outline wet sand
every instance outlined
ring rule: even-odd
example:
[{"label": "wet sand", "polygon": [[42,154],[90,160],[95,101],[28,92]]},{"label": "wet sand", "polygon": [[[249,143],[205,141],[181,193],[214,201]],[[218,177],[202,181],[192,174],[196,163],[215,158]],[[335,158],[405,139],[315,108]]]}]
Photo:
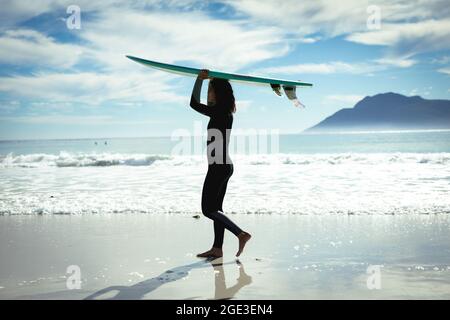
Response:
[{"label": "wet sand", "polygon": [[[253,236],[240,258],[236,261],[237,240],[230,232],[225,233],[224,258],[210,261],[197,258],[195,254],[210,248],[213,238],[212,221],[203,217],[196,219],[186,214],[157,215],[147,214],[99,214],[90,215],[0,216],[0,299],[221,299],[225,298],[244,299],[450,299],[450,217],[446,215],[309,216],[305,215],[243,214],[230,215],[243,229],[249,231]],[[80,271],[80,289],[77,288],[77,271]]]}]

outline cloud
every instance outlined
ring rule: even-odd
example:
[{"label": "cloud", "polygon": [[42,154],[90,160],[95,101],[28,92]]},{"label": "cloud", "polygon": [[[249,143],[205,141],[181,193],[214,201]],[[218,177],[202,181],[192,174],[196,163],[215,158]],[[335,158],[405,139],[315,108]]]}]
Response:
[{"label": "cloud", "polygon": [[0,12],[0,30],[12,27],[35,16],[42,14],[51,10],[55,8],[56,1],[50,0],[16,1],[18,0],[3,0],[1,5],[2,5]]},{"label": "cloud", "polygon": [[[346,0],[338,4],[325,0],[301,2],[295,0],[286,0],[281,2],[252,0],[216,0],[223,4],[223,8],[232,8],[235,14],[232,20],[221,20],[208,15],[209,3],[195,0],[153,0],[122,2],[117,0],[109,0],[99,3],[86,0],[80,0],[76,3],[81,7],[83,13],[95,12],[96,20],[82,23],[83,32],[79,36],[91,41],[92,45],[105,52],[101,61],[113,63],[117,53],[122,54],[132,51],[147,56],[151,53],[156,58],[164,57],[169,61],[189,60],[199,64],[212,65],[228,68],[232,71],[253,63],[288,53],[292,44],[299,43],[313,43],[323,39],[344,35],[348,41],[369,45],[381,45],[387,47],[387,55],[382,59],[389,60],[403,60],[411,66],[414,60],[409,59],[419,53],[437,50],[450,47],[447,35],[449,31],[450,11],[447,0],[423,0],[401,1],[380,0],[370,4],[380,9],[382,26],[380,30],[367,30],[368,4],[359,0]],[[4,7],[9,20],[22,21],[38,14],[58,10],[62,12],[72,1],[38,0],[26,4],[22,2],[9,0]],[[6,15],[2,13],[1,17],[7,19]]]},{"label": "cloud", "polygon": [[163,121],[155,120],[127,120],[115,118],[111,116],[107,115],[91,115],[85,116],[63,115],[38,115],[34,116],[24,116],[4,117],[0,117],[0,122],[5,121],[18,123],[41,124],[56,124],[71,125],[75,124],[88,125],[112,125],[114,124],[127,125],[148,124],[163,123]]},{"label": "cloud", "polygon": [[31,65],[34,67],[52,67],[67,68],[73,66],[79,59],[82,52],[82,48],[76,45],[57,43],[54,39],[34,30],[26,29],[20,29],[18,30],[7,30],[0,38],[0,63],[4,64],[23,65]]},{"label": "cloud", "polygon": [[438,69],[438,72],[443,73],[449,75],[450,75],[450,67],[446,67]]},{"label": "cloud", "polygon": [[378,59],[365,62],[351,62],[335,61],[324,63],[310,63],[289,65],[256,69],[254,72],[266,76],[276,74],[284,74],[288,75],[303,74],[350,74],[372,76],[374,72],[382,71],[392,67],[404,68],[409,67],[416,63],[416,61],[411,59],[405,59],[395,58],[389,59]]},{"label": "cloud", "polygon": [[233,7],[237,13],[246,16],[255,22],[264,25],[276,25],[286,30],[286,32],[299,35],[308,35],[318,33],[324,33],[327,37],[334,36],[364,28],[366,23],[366,5],[357,0],[340,2],[339,5],[329,1],[307,1],[287,0],[279,2],[273,1],[245,0],[222,1]]},{"label": "cloud", "polygon": [[179,103],[186,102],[187,98],[178,95],[174,93],[173,88],[166,83],[170,76],[166,75],[163,76],[154,74],[130,73],[126,75],[113,73],[104,74],[89,72],[82,72],[78,73],[43,73],[30,76],[0,77],[0,91],[37,101],[51,102],[52,104],[65,103],[75,103],[93,106],[106,102],[137,102],[141,101],[162,102],[172,102]]},{"label": "cloud", "polygon": [[317,33],[321,33],[327,37],[331,37],[348,34],[360,31],[367,31],[367,21],[372,13],[368,6],[378,8],[380,12],[382,25],[392,23],[401,24],[413,20],[420,21],[434,19],[445,21],[450,15],[447,0],[433,0],[425,1],[419,0],[403,1],[381,0],[368,2],[357,0],[349,0],[341,1],[338,5],[327,0],[304,1],[286,0],[281,2],[252,0],[223,0],[222,2],[231,6],[236,10],[237,14],[245,15],[256,22],[269,25],[276,25],[287,29],[291,32],[304,35]]},{"label": "cloud", "polygon": [[392,24],[384,23],[380,30],[364,32],[359,32],[349,35],[346,39],[350,41],[367,45],[380,45],[389,47],[388,51],[388,55],[396,57],[402,57],[407,58],[422,53],[450,49],[450,20],[429,20],[412,23]]},{"label": "cloud", "polygon": [[252,0],[229,0],[224,2],[232,6],[236,11],[238,16],[242,15],[262,25],[278,26],[285,29],[287,33],[293,34],[300,38],[319,34],[325,39],[343,35],[349,41],[367,45],[378,45],[386,47],[386,55],[383,59],[393,59],[409,61],[411,66],[413,60],[407,60],[417,54],[450,48],[450,8],[447,0],[437,0],[423,1],[419,0],[403,1],[380,0],[369,4],[380,10],[381,30],[368,30],[367,21],[371,13],[368,9],[369,5],[366,1],[350,0],[342,1],[338,4],[327,0],[308,1],[286,0],[281,2]]},{"label": "cloud", "polygon": [[444,56],[440,56],[442,57],[432,59],[431,63],[438,64],[446,64],[450,63],[450,56],[446,55]]},{"label": "cloud", "polygon": [[208,4],[204,1],[198,0],[143,0],[139,1],[107,0],[98,1],[86,0],[24,0],[20,1],[14,0],[2,0],[2,9],[0,12],[0,30],[16,26],[28,20],[43,14],[58,11],[64,16],[69,5],[76,5],[80,7],[82,13],[105,10],[110,7],[131,8],[138,10],[179,10],[183,11],[196,10],[203,8]]},{"label": "cloud", "polygon": [[416,88],[412,89],[409,93],[409,96],[414,96],[418,95],[419,91],[418,92],[418,88]]},{"label": "cloud", "polygon": [[380,63],[350,63],[339,61],[333,61],[335,62],[323,63],[313,63],[299,64],[276,67],[262,68],[254,71],[266,75],[271,74],[333,74],[337,73],[350,74],[369,74],[372,72],[381,70],[386,68]]},{"label": "cloud", "polygon": [[[80,0],[75,3],[81,8],[81,30],[72,32],[74,36],[79,37],[85,45],[83,47],[59,43],[37,31],[29,30],[7,31],[0,40],[3,62],[16,64],[40,62],[43,66],[47,64],[54,66],[64,62],[70,66],[79,58],[74,54],[82,48],[85,54],[99,63],[111,67],[129,66],[129,62],[122,59],[125,54],[131,54],[172,62],[179,60],[194,62],[199,65],[212,66],[233,71],[245,66],[285,54],[289,51],[290,47],[285,38],[285,31],[275,26],[254,26],[244,20],[229,20],[210,17],[205,9],[207,5],[204,1],[184,0],[154,0],[123,2],[116,0],[97,2]],[[46,12],[59,12],[62,18],[66,16],[66,8],[72,1],[37,1],[39,7],[32,5],[28,6],[16,4],[18,1],[7,1],[8,11],[18,23]],[[315,42],[316,38],[310,37],[301,40],[308,43]],[[19,56],[13,57],[10,52],[20,52]],[[84,18],[87,14],[91,14],[89,19]],[[36,50],[34,59],[32,50]]]},{"label": "cloud", "polygon": [[411,96],[428,96],[430,95],[433,88],[432,86],[425,86],[427,87],[418,88],[414,88],[408,92],[408,95]]},{"label": "cloud", "polygon": [[315,37],[307,37],[303,38],[300,38],[298,41],[301,43],[314,43],[320,40],[320,38],[319,37],[313,38]]},{"label": "cloud", "polygon": [[95,53],[96,60],[110,67],[128,68],[131,62],[118,58],[128,54],[171,63],[178,61],[190,61],[199,66],[220,68],[230,71],[234,71],[245,66],[285,54],[289,51],[289,46],[283,39],[282,30],[273,27],[255,28],[240,21],[214,19],[201,12],[176,13],[158,12],[143,12],[139,11],[110,9],[100,13],[95,21],[87,23],[81,37],[90,44]]},{"label": "cloud", "polygon": [[384,58],[375,60],[375,62],[376,62],[381,65],[388,65],[396,67],[405,68],[409,67],[417,63],[417,61],[412,59],[404,59],[396,57],[397,58]]},{"label": "cloud", "polygon": [[[143,67],[125,58],[126,53],[150,59],[171,63],[181,61],[185,64],[208,68],[220,68],[227,71],[234,71],[245,66],[285,54],[291,49],[283,38],[283,31],[275,27],[256,27],[249,25],[244,21],[235,21],[213,18],[198,9],[205,5],[195,1],[183,0],[171,1],[120,2],[112,1],[100,5],[86,1],[77,1],[82,11],[82,30],[73,33],[78,39],[79,45],[60,43],[40,32],[28,29],[18,29],[5,31],[0,38],[0,63],[32,68],[33,73],[7,77],[0,77],[0,90],[15,99],[29,99],[33,102],[50,102],[42,108],[59,106],[63,109],[69,103],[74,103],[93,106],[106,102],[112,102],[127,105],[138,105],[144,102],[164,102],[187,103],[188,97],[177,95],[178,86],[172,81],[178,77]],[[40,13],[46,10],[62,10],[69,1],[46,1],[43,9],[35,12]],[[32,12],[15,5],[16,9],[24,12],[16,15],[22,19]],[[83,20],[83,15],[90,12],[96,13],[89,20]],[[78,66],[91,66],[88,72],[80,70]]]}]

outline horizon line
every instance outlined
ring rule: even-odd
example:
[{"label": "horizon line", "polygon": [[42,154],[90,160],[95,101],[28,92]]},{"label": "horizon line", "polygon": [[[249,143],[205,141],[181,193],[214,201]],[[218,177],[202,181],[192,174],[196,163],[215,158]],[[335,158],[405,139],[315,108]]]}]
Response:
[{"label": "horizon line", "polygon": [[[340,134],[344,135],[359,134],[369,134],[374,133],[374,134],[397,133],[417,133],[424,132],[422,133],[435,132],[450,132],[450,128],[438,128],[436,129],[404,129],[382,130],[363,130],[341,131],[326,131],[310,132],[306,132],[307,128],[303,131],[297,132],[280,133],[280,135],[321,135]],[[7,139],[0,138],[0,142],[39,141],[54,141],[77,140],[96,140],[119,139],[144,139],[167,138],[173,137],[169,135],[150,135],[148,136],[115,136],[109,137],[80,137],[58,138],[29,138]]]}]

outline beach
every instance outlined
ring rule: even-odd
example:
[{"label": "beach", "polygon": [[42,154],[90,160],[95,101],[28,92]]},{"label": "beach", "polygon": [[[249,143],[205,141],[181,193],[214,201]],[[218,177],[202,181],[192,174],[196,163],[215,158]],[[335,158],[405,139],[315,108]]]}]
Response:
[{"label": "beach", "polygon": [[[0,299],[270,299],[450,299],[450,218],[446,215],[375,215],[371,216],[331,215],[230,214],[231,218],[253,235],[243,254],[236,261],[237,240],[229,231],[225,233],[224,257],[210,261],[195,257],[196,253],[209,249],[212,243],[212,221],[204,217],[196,218],[189,214],[98,214],[94,215],[78,215],[0,216]],[[74,267],[78,269],[80,277],[79,289],[73,287]],[[375,281],[370,281],[373,270],[378,271]]]}]

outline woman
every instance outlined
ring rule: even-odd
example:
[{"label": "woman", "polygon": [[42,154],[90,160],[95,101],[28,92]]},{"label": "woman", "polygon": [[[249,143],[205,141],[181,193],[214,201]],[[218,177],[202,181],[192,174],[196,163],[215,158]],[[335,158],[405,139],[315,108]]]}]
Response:
[{"label": "woman", "polygon": [[229,82],[226,80],[214,78],[210,80],[208,90],[208,100],[206,105],[200,103],[200,97],[202,84],[203,80],[208,78],[208,70],[204,69],[200,71],[193,88],[190,105],[193,109],[209,117],[208,130],[207,154],[208,158],[208,171],[204,182],[202,194],[202,211],[205,216],[213,220],[214,224],[214,242],[212,248],[205,252],[198,254],[197,257],[223,257],[222,248],[225,228],[237,236],[239,243],[237,257],[241,254],[247,241],[251,238],[250,234],[242,230],[223,213],[222,205],[226,190],[228,181],[233,172],[233,164],[228,154],[229,136],[232,127],[233,117],[232,113],[235,113],[235,101],[232,88]]}]

